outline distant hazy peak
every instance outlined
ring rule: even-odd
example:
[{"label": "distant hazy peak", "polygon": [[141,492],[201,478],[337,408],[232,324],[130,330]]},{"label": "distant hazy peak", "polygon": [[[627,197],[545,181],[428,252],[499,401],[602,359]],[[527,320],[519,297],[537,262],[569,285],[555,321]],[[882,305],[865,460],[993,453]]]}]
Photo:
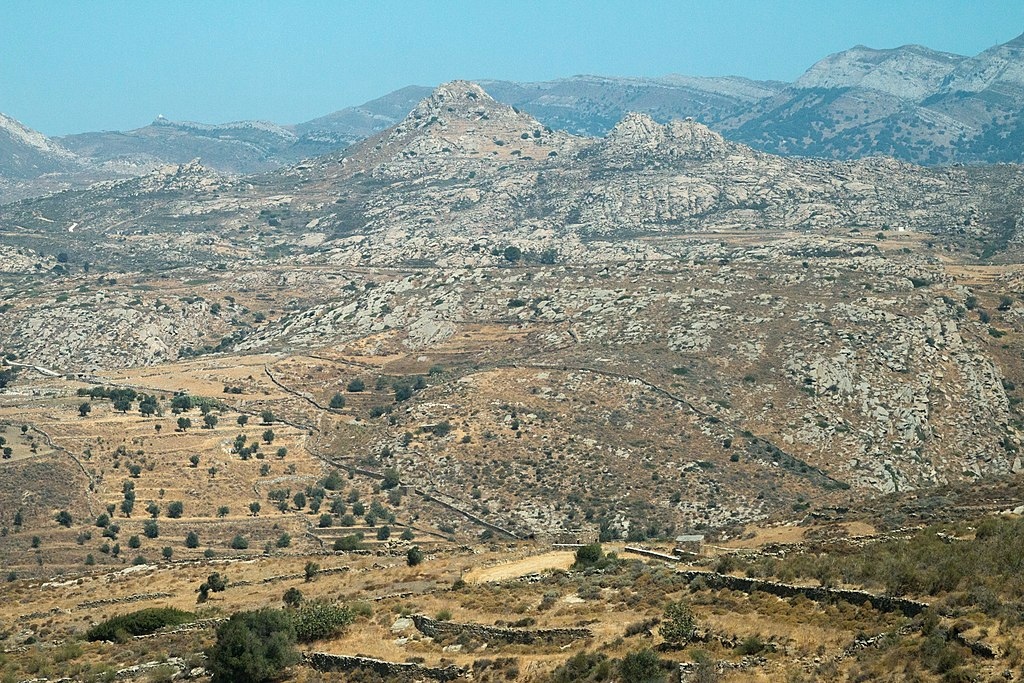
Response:
[{"label": "distant hazy peak", "polygon": [[29,128],[15,119],[0,113],[0,132],[6,133],[13,141],[34,149],[42,153],[70,160],[76,159],[75,155],[39,132]]},{"label": "distant hazy peak", "polygon": [[283,127],[271,122],[256,120],[247,120],[231,122],[220,124],[208,124],[189,121],[173,121],[159,114],[150,125],[201,132],[217,133],[225,131],[244,129],[262,131],[283,137],[294,138],[295,134]]},{"label": "distant hazy peak", "polygon": [[770,96],[782,89],[787,84],[779,81],[759,81],[737,76],[709,77],[687,76],[679,74],[670,74],[653,80],[657,83],[678,87],[683,87],[743,99],[755,100]]},{"label": "distant hazy peak", "polygon": [[1024,49],[1024,32],[1022,34],[1002,45],[1020,49]]},{"label": "distant hazy peak", "polygon": [[919,45],[907,45],[890,49],[875,49],[859,45],[851,49],[830,55],[816,63],[792,85],[798,89],[821,88],[830,89],[856,87],[867,88],[908,100],[919,100],[927,96],[940,86],[946,77],[966,58],[962,56],[933,50]]}]

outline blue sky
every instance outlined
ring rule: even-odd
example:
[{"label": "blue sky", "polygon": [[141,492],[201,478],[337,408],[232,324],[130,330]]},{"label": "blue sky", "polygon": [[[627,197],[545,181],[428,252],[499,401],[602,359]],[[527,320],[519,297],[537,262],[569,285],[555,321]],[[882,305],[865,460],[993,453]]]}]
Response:
[{"label": "blue sky", "polygon": [[145,125],[157,116],[214,123],[251,118],[292,124],[360,103],[409,84],[434,85],[454,78],[544,80],[578,74],[636,76],[685,75],[737,75],[760,79],[792,80],[822,56],[860,44],[881,48],[913,43],[970,56],[1024,32],[1024,3],[1020,0],[782,0],[634,1],[433,0],[319,1],[133,0],[1,0],[0,5],[0,110],[49,135],[92,130],[128,129]]}]

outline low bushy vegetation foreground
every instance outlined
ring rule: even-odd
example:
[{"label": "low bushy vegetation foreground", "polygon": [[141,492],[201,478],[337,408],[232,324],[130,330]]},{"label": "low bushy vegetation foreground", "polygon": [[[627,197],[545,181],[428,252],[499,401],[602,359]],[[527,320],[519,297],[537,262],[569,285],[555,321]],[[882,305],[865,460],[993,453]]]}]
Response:
[{"label": "low bushy vegetation foreground", "polygon": [[[549,556],[552,563],[525,581],[518,578],[484,581],[455,579],[469,554],[447,565],[433,556],[410,568],[397,548],[386,568],[374,556],[345,558],[363,572],[328,572],[306,557],[293,559],[290,583],[267,586],[245,603],[239,590],[228,603],[220,595],[236,585],[217,572],[204,579],[210,593],[196,614],[163,608],[126,613],[92,627],[86,635],[80,621],[51,632],[41,616],[35,633],[51,642],[22,640],[25,649],[0,653],[0,682],[69,676],[72,680],[101,681],[135,664],[157,662],[166,654],[187,659],[177,667],[204,667],[215,681],[327,680],[301,663],[301,650],[354,654],[431,667],[459,666],[480,683],[525,682],[676,681],[682,666],[691,681],[914,681],[934,683],[999,680],[1008,669],[1016,676],[1024,662],[1024,625],[1021,581],[1018,577],[1024,521],[993,516],[970,523],[948,524],[866,541],[828,535],[822,541],[807,540],[778,557],[774,548],[693,559],[706,568],[755,576],[756,582],[718,582],[665,562],[649,562],[599,544],[578,547],[571,569],[567,552],[535,554],[535,546],[514,561],[533,571]],[[781,593],[764,590],[766,582],[779,580],[811,586],[819,582],[901,593],[930,605],[921,612],[903,612],[893,601],[846,602],[842,594],[815,590]],[[560,628],[590,631],[567,641],[508,642],[493,632],[522,629],[536,633]],[[384,597],[372,607],[358,599],[397,580],[415,578],[441,588]],[[449,623],[447,632],[428,637],[410,623],[394,631],[399,618],[424,613]],[[373,667],[343,674],[346,681],[382,681]],[[285,607],[232,613],[228,604],[260,606],[279,598]],[[231,618],[183,630],[172,627],[199,618]],[[236,565],[233,576],[239,586],[259,573]],[[27,598],[29,585],[13,581],[10,590]],[[503,548],[486,559],[509,561]],[[154,638],[135,640],[133,636],[157,632]]]},{"label": "low bushy vegetation foreground", "polygon": [[260,682],[274,680],[288,667],[298,662],[297,642],[306,643],[339,635],[352,622],[354,615],[350,609],[324,601],[301,602],[301,596],[293,602],[296,606],[287,610],[269,609],[237,613],[217,628],[216,643],[206,652],[214,683],[230,683],[238,681]]}]

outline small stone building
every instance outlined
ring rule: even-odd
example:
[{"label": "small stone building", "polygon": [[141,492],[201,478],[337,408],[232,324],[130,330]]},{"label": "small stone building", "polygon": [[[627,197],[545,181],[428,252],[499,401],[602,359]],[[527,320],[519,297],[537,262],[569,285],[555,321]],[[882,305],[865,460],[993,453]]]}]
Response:
[{"label": "small stone building", "polygon": [[703,534],[686,534],[675,537],[675,547],[673,553],[678,554],[688,553],[695,554],[700,554],[702,547],[705,538]]}]

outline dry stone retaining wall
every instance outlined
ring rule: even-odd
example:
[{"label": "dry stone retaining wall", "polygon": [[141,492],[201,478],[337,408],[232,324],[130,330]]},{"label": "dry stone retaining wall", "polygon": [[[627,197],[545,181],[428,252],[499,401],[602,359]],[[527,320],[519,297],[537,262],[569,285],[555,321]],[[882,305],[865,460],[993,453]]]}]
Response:
[{"label": "dry stone retaining wall", "polygon": [[412,615],[414,626],[423,634],[431,637],[448,636],[458,637],[464,635],[487,642],[499,641],[510,644],[532,645],[537,644],[565,645],[582,639],[591,638],[593,634],[588,628],[516,629],[440,621],[421,615]]},{"label": "dry stone retaining wall", "polygon": [[725,588],[747,592],[760,591],[786,598],[791,597],[802,596],[817,602],[828,602],[840,600],[859,605],[868,604],[879,611],[890,612],[900,612],[909,617],[917,616],[930,606],[926,603],[898,597],[879,595],[860,590],[840,589],[795,585],[703,571],[683,571],[678,573],[686,580],[691,581],[701,578],[709,588]]},{"label": "dry stone retaining wall", "polygon": [[429,667],[414,663],[388,661],[365,657],[314,652],[305,655],[305,662],[311,667],[321,672],[338,671],[345,671],[362,668],[370,669],[384,678],[400,677],[404,680],[419,679],[425,677],[440,681],[452,681],[464,675],[466,671],[453,665],[446,667]]},{"label": "dry stone retaining wall", "polygon": [[164,592],[137,594],[124,597],[103,599],[81,602],[76,606],[80,609],[85,609],[107,605],[122,604],[173,597],[173,594]]}]

